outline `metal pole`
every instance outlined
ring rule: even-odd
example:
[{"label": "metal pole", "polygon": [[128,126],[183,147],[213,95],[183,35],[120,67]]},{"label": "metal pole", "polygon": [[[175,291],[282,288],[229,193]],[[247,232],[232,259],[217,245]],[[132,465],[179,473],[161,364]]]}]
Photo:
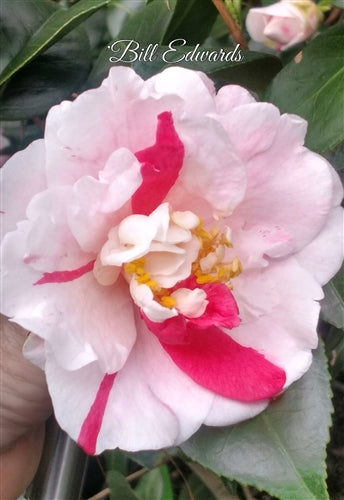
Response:
[{"label": "metal pole", "polygon": [[67,434],[60,429],[53,418],[47,423],[46,435],[43,453],[39,467],[33,482],[29,489],[27,498],[30,500],[79,500],[81,497],[85,476],[87,464],[87,455],[69,438]]}]

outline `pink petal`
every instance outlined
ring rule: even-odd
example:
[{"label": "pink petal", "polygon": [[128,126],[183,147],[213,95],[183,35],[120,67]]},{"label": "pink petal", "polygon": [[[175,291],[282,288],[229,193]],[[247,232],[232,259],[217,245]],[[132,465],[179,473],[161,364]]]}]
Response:
[{"label": "pink petal", "polygon": [[[305,130],[305,122],[294,115],[282,115],[278,123],[274,140],[270,147],[249,159],[246,164],[248,176],[248,183],[245,198],[232,215],[233,224],[240,223],[242,228],[246,230],[257,230],[258,239],[264,238],[264,253],[272,257],[281,257],[297,251],[311,241],[321,229],[328,215],[332,202],[334,181],[329,164],[320,156],[302,147]],[[232,136],[235,143],[240,141],[239,136],[235,137],[233,132]],[[262,227],[266,237],[258,232]],[[236,243],[233,237],[233,243],[237,251]],[[252,242],[253,251],[256,245]],[[261,133],[265,130],[262,126]],[[240,130],[240,124],[236,126]]]},{"label": "pink petal", "polygon": [[[178,114],[189,115],[201,117],[210,112],[214,112],[214,104],[215,88],[213,82],[205,74],[178,67],[170,67],[145,81],[152,92],[157,92],[161,95],[174,96],[179,96],[179,101],[174,107]],[[180,98],[183,100],[181,103]]]},{"label": "pink petal", "polygon": [[221,87],[215,97],[216,107],[217,114],[224,115],[232,111],[235,107],[246,104],[254,103],[256,102],[253,96],[245,89],[237,85],[228,85]]},{"label": "pink petal", "polygon": [[83,176],[74,184],[68,203],[68,223],[75,238],[84,251],[98,253],[106,238],[110,228],[118,224],[120,220],[130,214],[130,199],[132,195],[141,184],[140,164],[133,154],[126,149],[121,148],[110,155],[103,169],[99,171],[97,179],[90,176]]},{"label": "pink petal", "polygon": [[3,235],[9,231],[13,231],[16,227],[16,223],[25,218],[25,213],[27,205],[34,195],[46,188],[45,157],[45,148],[43,139],[32,142],[25,150],[15,153],[1,169],[1,207],[1,230]]},{"label": "pink petal", "polygon": [[322,299],[323,293],[319,284],[313,276],[297,262],[296,257],[269,263],[268,267],[246,273],[245,269],[235,280],[233,293],[238,304],[242,321],[238,327],[231,330],[230,334],[234,340],[265,354],[269,360],[281,367],[285,370],[287,377],[285,388],[300,377],[309,367],[312,357],[310,350],[316,348],[318,342],[317,329],[320,307],[318,301]]},{"label": "pink petal", "polygon": [[[178,124],[178,132],[185,148],[185,157],[180,178],[189,193],[188,198],[197,197],[203,197],[212,207],[211,216],[215,212],[230,214],[243,199],[246,187],[246,173],[245,168],[222,125],[215,119],[208,117],[197,120],[185,120]],[[189,209],[200,215],[199,210],[193,209],[188,199]]]},{"label": "pink petal", "polygon": [[172,114],[168,112],[163,112],[158,117],[158,124],[155,145],[136,153],[137,159],[142,163],[141,172],[143,180],[141,185],[132,196],[131,200],[133,213],[148,215],[162,202],[178,177],[178,175],[183,163],[184,151],[184,147],[175,130],[173,123]]},{"label": "pink petal", "polygon": [[26,247],[28,221],[23,221],[16,231],[7,234],[4,240],[2,249],[8,272],[3,277],[3,285],[6,289],[2,303],[2,312],[12,318],[19,324],[43,338],[54,351],[59,363],[65,368],[73,370],[98,358],[102,371],[112,373],[121,368],[125,362],[136,339],[136,328],[133,315],[133,305],[127,283],[120,277],[115,285],[110,287],[99,285],[92,272],[88,272],[73,281],[42,284],[38,286],[33,286],[42,276],[42,272],[35,269],[28,263],[24,262]]},{"label": "pink petal", "polygon": [[344,255],[344,230],[343,209],[338,207],[332,210],[327,219],[324,227],[312,242],[299,252],[296,257],[299,263],[313,275],[319,282],[322,285],[326,284],[336,273],[340,268],[342,264]]},{"label": "pink petal", "polygon": [[[117,375],[110,391],[101,421],[95,452],[99,453],[106,449],[120,448],[131,451],[147,449],[157,449],[181,443],[197,430],[208,413],[213,397],[212,393],[198,386],[175,365],[154,336],[147,331],[143,323],[138,319],[142,327],[134,347],[125,365]],[[104,376],[97,363],[93,363],[78,370],[66,371],[59,366],[49,352],[46,368],[49,390],[53,398],[55,415],[61,426],[77,441],[85,421],[89,418],[90,410],[96,399]],[[90,424],[88,429],[94,437],[98,431],[98,424],[92,432]]]},{"label": "pink petal", "polygon": [[268,399],[249,403],[245,402],[232,400],[219,395],[216,395],[213,400],[210,410],[204,422],[205,425],[214,426],[226,426],[235,424],[254,417],[265,409],[269,403]]}]

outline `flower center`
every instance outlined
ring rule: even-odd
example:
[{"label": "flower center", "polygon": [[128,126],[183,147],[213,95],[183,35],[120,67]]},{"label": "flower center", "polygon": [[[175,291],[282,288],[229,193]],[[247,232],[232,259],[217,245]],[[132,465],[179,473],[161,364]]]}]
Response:
[{"label": "flower center", "polygon": [[94,267],[94,273],[99,283],[106,285],[112,285],[122,273],[130,285],[130,292],[135,303],[154,321],[163,321],[180,313],[190,318],[202,316],[208,304],[207,293],[203,287],[209,284],[221,283],[232,289],[232,279],[240,274],[242,268],[238,257],[225,261],[228,252],[233,246],[230,240],[230,228],[221,229],[215,228],[208,231],[204,229],[202,220],[191,211],[174,212],[168,203],[163,203],[149,215],[131,215],[124,219],[117,227],[110,230],[107,241],[100,252]]}]

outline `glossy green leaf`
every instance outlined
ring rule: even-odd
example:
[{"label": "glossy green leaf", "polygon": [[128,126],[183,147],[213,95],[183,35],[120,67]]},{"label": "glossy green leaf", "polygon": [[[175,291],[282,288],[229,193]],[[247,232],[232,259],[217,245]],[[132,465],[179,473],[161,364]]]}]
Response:
[{"label": "glossy green leaf", "polygon": [[344,329],[338,329],[334,327],[330,327],[330,329],[326,332],[325,337],[325,341],[326,351],[329,361],[329,369],[332,376],[334,378],[343,370],[344,364]]},{"label": "glossy green leaf", "polygon": [[344,108],[344,22],[341,22],[331,28],[326,29],[305,47],[301,54],[302,59],[298,62],[292,61],[275,77],[271,87],[265,95],[265,99],[277,105],[282,112],[295,113],[305,118],[309,124],[306,140],[306,144],[309,148],[321,153],[334,148],[338,143],[344,139],[344,128],[343,124]]},{"label": "glossy green leaf", "polygon": [[137,496],[128,483],[123,475],[116,471],[109,471],[106,475],[106,479],[108,486],[110,490],[110,500],[139,500],[138,496]]},{"label": "glossy green leaf", "polygon": [[171,481],[169,471],[166,465],[163,465],[146,473],[140,480],[135,490],[136,495],[138,496],[140,500],[173,500],[173,493]]},{"label": "glossy green leaf", "polygon": [[209,0],[177,0],[173,15],[164,36],[163,43],[167,44],[171,41],[180,38],[186,38],[187,45],[194,45],[203,42],[209,33],[214,23],[218,13],[213,3]]},{"label": "glossy green leaf", "polygon": [[249,484],[266,491],[282,500],[328,500],[325,482],[326,473],[324,460],[332,407],[330,397],[329,379],[323,349],[319,348],[314,354],[313,364],[305,376],[291,386],[284,395],[270,404],[267,410],[255,418],[242,424],[224,428],[203,427],[198,433],[182,446],[183,451],[193,459],[217,473],[245,484]]},{"label": "glossy green leaf", "polygon": [[183,484],[179,495],[177,500],[190,500],[190,489],[192,493],[195,500],[217,500],[211,492],[206,486],[200,479],[197,475],[191,474],[187,479],[188,488],[185,483]]},{"label": "glossy green leaf", "polygon": [[53,46],[24,67],[13,76],[8,84],[3,86],[0,96],[0,120],[19,120],[29,118],[43,114],[53,105],[67,98],[71,98],[72,93],[78,90],[85,80],[89,72],[91,56],[88,39],[84,30],[80,27],[74,30]]},{"label": "glossy green leaf", "polygon": [[[148,451],[130,452],[126,452],[127,457],[136,462],[142,466],[148,469],[152,469],[156,467],[162,463],[166,458],[166,452],[163,450],[150,450]],[[171,449],[171,453],[173,453],[173,449]],[[169,452],[170,454],[170,449]]]},{"label": "glossy green leaf", "polygon": [[198,477],[202,482],[209,490],[216,499],[225,500],[238,500],[237,496],[232,494],[226,487],[223,480],[216,474],[208,469],[204,468],[199,464],[195,462],[191,462],[187,464],[191,469]]},{"label": "glossy green leaf", "polygon": [[126,475],[127,471],[128,462],[128,458],[124,452],[118,449],[108,450],[104,452],[105,465],[106,471],[115,471],[119,472],[123,475]]},{"label": "glossy green leaf", "polygon": [[47,0],[18,0],[14,2],[13,0],[2,0],[0,11],[0,74],[11,60],[22,48],[33,33],[45,22],[48,17],[54,13],[57,8],[55,4]]},{"label": "glossy green leaf", "polygon": [[[0,85],[3,84],[18,71],[70,31],[97,10],[102,7],[109,4],[110,0],[81,0],[67,10],[60,9],[55,12],[41,25],[37,29],[15,56],[5,67],[0,76]],[[48,2],[43,2],[42,5],[48,5]]]},{"label": "glossy green leaf", "polygon": [[321,302],[321,314],[323,319],[327,322],[331,324],[340,329],[344,329],[344,283],[344,268],[342,268],[335,278],[327,284],[324,288],[325,297]]}]

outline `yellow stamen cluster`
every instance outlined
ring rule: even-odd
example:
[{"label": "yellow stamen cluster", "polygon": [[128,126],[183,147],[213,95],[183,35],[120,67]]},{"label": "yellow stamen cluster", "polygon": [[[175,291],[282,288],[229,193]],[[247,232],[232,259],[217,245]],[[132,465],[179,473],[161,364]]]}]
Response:
[{"label": "yellow stamen cluster", "polygon": [[166,289],[159,287],[156,281],[152,280],[150,274],[145,271],[145,260],[143,257],[125,264],[124,267],[124,271],[128,274],[136,274],[136,279],[139,284],[144,284],[150,288],[154,295],[155,300],[165,307],[169,308],[173,308],[175,306],[176,302],[168,293]]},{"label": "yellow stamen cluster", "polygon": [[[236,257],[230,262],[223,262],[221,257],[225,252],[225,247],[232,248],[233,246],[224,232],[217,228],[208,231],[203,228],[201,219],[200,224],[192,231],[194,235],[198,237],[200,244],[200,248],[197,259],[192,263],[192,274],[195,275],[197,283],[202,284],[218,282],[224,283],[230,288],[232,288],[231,279],[237,276],[242,272],[242,268],[240,260]],[[129,275],[134,275],[139,284],[143,284],[149,287],[154,295],[154,299],[163,306],[169,308],[175,307],[176,303],[175,299],[170,294],[170,290],[160,287],[156,281],[152,279],[150,274],[145,270],[145,258],[141,257],[124,265],[124,271]],[[202,260],[208,257],[210,261],[215,263],[205,273],[203,269],[208,266],[202,265]]]},{"label": "yellow stamen cluster", "polygon": [[201,265],[201,260],[214,253],[222,246],[228,248],[232,248],[233,246],[226,236],[225,232],[220,232],[220,229],[215,228],[210,231],[206,231],[203,227],[202,221],[200,219],[200,225],[192,231],[199,239],[201,246],[197,260],[192,264],[192,270],[197,279],[196,280],[198,284],[203,284],[208,283],[219,282],[227,284],[232,289],[231,279],[239,275],[242,271],[242,266],[240,261],[237,256],[230,262],[222,262],[221,259],[215,263],[207,273],[203,272]]}]

